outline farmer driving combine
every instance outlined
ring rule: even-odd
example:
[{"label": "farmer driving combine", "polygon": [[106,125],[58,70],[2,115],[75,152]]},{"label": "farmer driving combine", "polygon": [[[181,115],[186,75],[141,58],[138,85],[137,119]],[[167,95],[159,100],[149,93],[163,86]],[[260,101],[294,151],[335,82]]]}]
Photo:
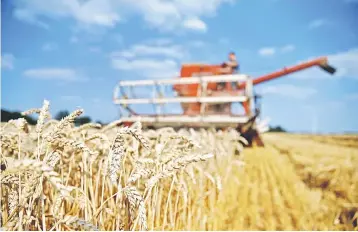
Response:
[{"label": "farmer driving combine", "polygon": [[[238,73],[239,69],[239,65],[236,59],[236,56],[234,52],[230,52],[228,57],[228,61],[224,62],[221,69],[222,74],[231,74]],[[222,82],[218,84],[218,89],[220,90],[224,88],[226,83]],[[232,86],[235,90],[237,84],[236,82],[231,82]]]},{"label": "farmer driving combine", "polygon": [[236,56],[234,52],[230,52],[228,57],[229,59],[228,61],[224,63],[222,71],[225,73],[231,74],[233,73],[237,73],[239,69],[239,65],[236,59]]}]

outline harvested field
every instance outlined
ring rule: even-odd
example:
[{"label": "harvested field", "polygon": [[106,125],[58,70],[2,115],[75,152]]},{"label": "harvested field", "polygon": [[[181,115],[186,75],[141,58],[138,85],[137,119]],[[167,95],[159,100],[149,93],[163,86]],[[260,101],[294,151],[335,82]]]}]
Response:
[{"label": "harvested field", "polygon": [[[169,127],[158,130],[142,130],[138,123],[129,128],[119,127],[116,122],[104,127],[94,124],[75,127],[71,121],[82,112],[76,111],[60,122],[49,119],[48,105],[44,104],[39,117],[39,124],[35,127],[28,126],[22,119],[2,125],[1,140],[1,216],[1,228],[12,230],[221,230],[357,230],[358,204],[358,153],[357,146],[341,144],[338,137],[335,145],[333,136],[314,139],[307,135],[265,134],[263,138],[267,145],[263,148],[243,148],[241,144],[242,139],[236,131],[186,130],[175,131]],[[354,144],[354,137],[348,144]],[[326,139],[331,142],[319,142]]]},{"label": "harvested field", "polygon": [[358,136],[357,134],[337,135],[318,135],[298,134],[285,134],[285,137],[289,137],[293,139],[299,139],[310,140],[321,143],[328,144],[337,145],[355,148],[358,148]]}]

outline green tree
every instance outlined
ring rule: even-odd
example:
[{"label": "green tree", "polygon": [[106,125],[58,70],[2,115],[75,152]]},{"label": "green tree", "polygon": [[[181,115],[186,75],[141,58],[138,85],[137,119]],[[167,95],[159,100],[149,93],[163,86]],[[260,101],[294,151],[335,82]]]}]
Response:
[{"label": "green tree", "polygon": [[55,117],[56,120],[60,120],[69,115],[70,114],[69,111],[65,110],[61,110],[63,111],[58,112]]},{"label": "green tree", "polygon": [[103,126],[104,124],[102,121],[98,120],[95,122]]},{"label": "green tree", "polygon": [[90,117],[86,116],[82,117],[79,117],[75,119],[75,125],[78,126],[83,125],[87,123],[90,123],[92,121]]},{"label": "green tree", "polygon": [[1,122],[8,122],[10,120],[14,120],[20,118],[24,118],[30,125],[34,125],[36,124],[36,120],[29,116],[22,116],[20,112],[13,112],[2,109],[1,110]]},{"label": "green tree", "polygon": [[280,126],[271,127],[270,125],[269,132],[287,132],[285,129]]}]

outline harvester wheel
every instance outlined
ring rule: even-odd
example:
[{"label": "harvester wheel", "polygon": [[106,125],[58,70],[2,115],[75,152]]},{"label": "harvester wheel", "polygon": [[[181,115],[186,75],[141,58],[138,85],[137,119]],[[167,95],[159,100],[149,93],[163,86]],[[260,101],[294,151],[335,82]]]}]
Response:
[{"label": "harvester wheel", "polygon": [[259,141],[258,146],[263,146],[263,142],[262,141],[259,137],[259,135],[257,131],[255,129],[251,128],[246,131],[246,132],[241,134],[242,137],[244,137],[248,144],[245,146],[250,147],[252,147],[254,142],[255,142]]},{"label": "harvester wheel", "polygon": [[264,144],[260,136],[260,135],[257,130],[253,129],[251,129],[241,135],[244,137],[248,143],[246,146],[248,147],[252,147],[254,143],[255,144],[259,147],[264,147]]},{"label": "harvester wheel", "polygon": [[242,144],[247,147],[252,147],[254,142],[258,147],[262,147],[265,145],[264,144],[260,136],[260,134],[258,130],[257,129],[255,119],[259,116],[260,112],[261,111],[257,110],[255,115],[248,120],[249,121],[242,125],[239,124],[237,128],[237,131],[242,135],[240,136],[244,137],[247,142],[247,146],[246,144]]},{"label": "harvester wheel", "polygon": [[259,135],[261,134],[256,131],[256,137],[255,135],[254,140],[257,146],[260,147],[264,147],[264,141],[263,143],[261,136]]},{"label": "harvester wheel", "polygon": [[252,147],[254,143],[255,144],[259,147],[264,147],[264,144],[261,138],[260,134],[257,130],[252,127],[248,129],[245,132],[239,131],[240,132],[242,137],[247,141],[247,144],[242,144],[247,147]]}]

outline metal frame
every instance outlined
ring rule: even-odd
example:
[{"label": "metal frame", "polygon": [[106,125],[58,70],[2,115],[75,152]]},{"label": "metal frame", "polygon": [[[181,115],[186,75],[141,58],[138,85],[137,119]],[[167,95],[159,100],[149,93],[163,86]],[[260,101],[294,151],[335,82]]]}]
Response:
[{"label": "metal frame", "polygon": [[189,125],[193,127],[212,127],[213,125],[218,126],[222,126],[224,127],[229,125],[235,127],[239,124],[243,124],[248,122],[249,117],[245,116],[219,115],[209,115],[205,116],[197,115],[199,116],[177,115],[159,115],[155,116],[135,116],[123,117],[120,119],[124,122],[131,122],[133,123],[139,121],[145,126],[161,127],[166,126],[176,126]]},{"label": "metal frame", "polygon": [[148,85],[146,86],[161,85],[186,84],[199,84],[205,82],[219,82],[240,81],[246,81],[250,78],[249,77],[248,75],[240,74],[234,74],[230,75],[221,75],[207,76],[189,77],[185,77],[173,79],[150,80],[143,80],[125,81],[121,81],[117,84],[122,87],[127,86],[143,86]]},{"label": "metal frame", "polygon": [[224,115],[208,115],[204,116],[175,115],[167,115],[163,116],[132,116],[127,118],[125,117],[122,118],[123,121],[131,121],[129,122],[141,121],[151,123],[157,122],[170,123],[191,123],[189,122],[196,123],[244,123],[248,121],[248,117],[241,115],[242,116]]},{"label": "metal frame", "polygon": [[156,104],[175,103],[197,103],[195,102],[202,103],[214,103],[235,102],[243,102],[248,100],[248,96],[229,96],[211,97],[208,96],[204,97],[187,97],[165,98],[155,98],[151,99],[149,98],[127,99],[115,99],[114,102],[116,104]]},{"label": "metal frame", "polygon": [[[128,117],[124,117],[122,113],[122,109],[120,109],[120,115],[122,121],[130,122],[141,121],[142,123],[172,125],[193,124],[200,124],[200,126],[210,125],[247,123],[250,115],[205,115],[205,106],[208,104],[229,103],[242,102],[248,101],[252,107],[254,103],[253,88],[253,84],[252,80],[248,75],[240,74],[234,74],[231,75],[199,76],[184,78],[153,80],[146,80],[120,81],[114,89],[113,98],[114,103],[126,109],[130,112]],[[245,89],[239,94],[238,90],[236,94],[229,96],[208,96],[207,87],[208,83],[213,83],[224,82],[245,82]],[[166,115],[162,110],[163,104],[176,103],[197,103],[195,102],[201,103],[200,115],[191,116],[187,115]],[[189,84],[199,84],[200,86],[197,97],[163,97],[163,87],[166,85],[187,85]],[[129,86],[129,90],[132,96],[133,94],[133,88],[140,86],[153,86],[153,91],[159,97],[149,98],[128,98],[125,94],[124,88]],[[128,105],[132,104],[153,104],[155,111],[155,115],[137,115]],[[122,99],[118,97],[121,92],[123,96]]]}]

